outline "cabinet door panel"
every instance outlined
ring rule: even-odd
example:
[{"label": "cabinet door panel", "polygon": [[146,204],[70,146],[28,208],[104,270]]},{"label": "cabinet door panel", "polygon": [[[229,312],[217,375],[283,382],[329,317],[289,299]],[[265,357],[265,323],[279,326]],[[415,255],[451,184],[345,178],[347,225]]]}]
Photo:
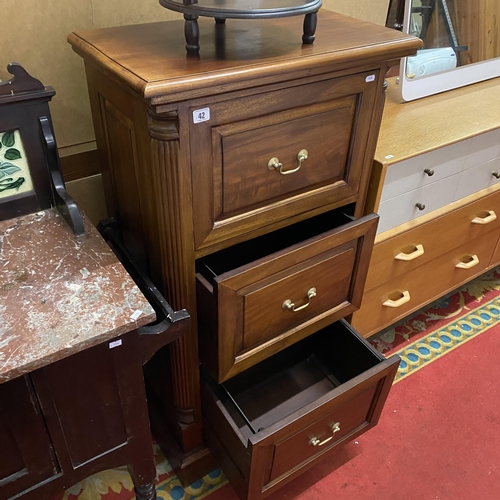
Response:
[{"label": "cabinet door panel", "polygon": [[[381,84],[378,70],[313,82],[299,82],[294,86],[218,102],[199,102],[188,109],[194,121],[190,124],[192,188],[197,195],[193,200],[195,249],[200,250],[252,231],[322,207],[324,211],[358,201],[364,175],[369,175],[373,151],[367,151],[371,122],[376,119],[375,100]],[[208,119],[201,122],[193,117],[204,110]]]},{"label": "cabinet door panel", "polygon": [[72,464],[75,468],[117,448],[127,444],[128,439],[116,373],[112,353],[107,342],[52,364],[43,369],[50,389]]},{"label": "cabinet door panel", "polygon": [[29,378],[25,376],[0,384],[0,498],[8,498],[58,474],[59,469],[38,403]]}]

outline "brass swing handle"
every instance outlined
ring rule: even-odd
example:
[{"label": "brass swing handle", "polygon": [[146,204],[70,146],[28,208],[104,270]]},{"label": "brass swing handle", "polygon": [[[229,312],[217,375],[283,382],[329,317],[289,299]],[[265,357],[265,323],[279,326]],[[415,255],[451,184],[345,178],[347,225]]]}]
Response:
[{"label": "brass swing handle", "polygon": [[331,427],[332,435],[322,441],[316,437],[312,437],[308,443],[314,446],[322,446],[330,441],[334,438],[335,434],[341,430],[340,428],[340,424],[341,423],[337,422],[331,425]]},{"label": "brass swing handle", "polygon": [[297,155],[298,166],[294,169],[285,171],[283,171],[283,165],[276,156],[271,158],[268,163],[268,169],[273,170],[278,169],[280,174],[285,175],[291,174],[297,172],[301,167],[303,162],[308,159],[308,151],[305,149],[301,149]]},{"label": "brass swing handle", "polygon": [[304,309],[310,305],[311,301],[311,299],[317,295],[316,290],[316,288],[312,287],[314,288],[309,289],[307,293],[308,302],[299,307],[296,308],[294,303],[289,299],[285,300],[282,305],[282,308],[291,310],[294,312],[298,312]]}]

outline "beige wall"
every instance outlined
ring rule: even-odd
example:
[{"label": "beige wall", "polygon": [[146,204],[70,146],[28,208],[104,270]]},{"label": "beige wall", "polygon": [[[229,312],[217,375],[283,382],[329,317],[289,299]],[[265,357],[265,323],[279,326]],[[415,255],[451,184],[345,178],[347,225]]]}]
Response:
[{"label": "beige wall", "polygon": [[[51,108],[57,140],[62,156],[94,148],[94,138],[82,59],[72,51],[65,39],[70,32],[86,29],[147,22],[176,18],[180,15],[164,9],[154,0],[1,0],[2,27],[0,37],[0,79],[10,78],[5,68],[11,60],[20,63],[35,77],[40,79],[44,84],[53,86],[57,93],[52,102]],[[324,8],[379,24],[384,24],[389,0],[324,0]]]}]

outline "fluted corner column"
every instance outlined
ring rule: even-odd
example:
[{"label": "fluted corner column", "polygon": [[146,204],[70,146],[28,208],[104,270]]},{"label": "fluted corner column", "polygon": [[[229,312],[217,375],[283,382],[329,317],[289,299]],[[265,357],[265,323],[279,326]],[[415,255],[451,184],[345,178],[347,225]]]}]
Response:
[{"label": "fluted corner column", "polygon": [[158,271],[161,275],[161,286],[168,300],[174,309],[186,308],[193,318],[190,331],[177,340],[170,344],[170,351],[174,406],[178,425],[181,429],[184,451],[188,452],[202,444],[197,330],[195,318],[196,312],[196,302],[191,183],[191,174],[188,168],[182,168],[180,158],[179,125],[177,112],[157,114],[150,110],[148,116],[151,158],[151,170],[153,185],[153,195],[157,212],[158,233],[161,261]]}]

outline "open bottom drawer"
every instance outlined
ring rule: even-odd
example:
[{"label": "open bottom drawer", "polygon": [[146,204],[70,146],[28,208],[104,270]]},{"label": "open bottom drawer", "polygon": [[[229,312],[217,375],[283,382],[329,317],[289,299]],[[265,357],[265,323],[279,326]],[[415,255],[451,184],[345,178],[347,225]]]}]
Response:
[{"label": "open bottom drawer", "polygon": [[202,387],[205,437],[211,450],[219,461],[233,486],[241,498],[251,500],[263,498],[318,461],[340,444],[355,438],[377,423],[399,364],[397,355],[387,359],[376,351],[342,319],[218,386],[202,368]]}]

